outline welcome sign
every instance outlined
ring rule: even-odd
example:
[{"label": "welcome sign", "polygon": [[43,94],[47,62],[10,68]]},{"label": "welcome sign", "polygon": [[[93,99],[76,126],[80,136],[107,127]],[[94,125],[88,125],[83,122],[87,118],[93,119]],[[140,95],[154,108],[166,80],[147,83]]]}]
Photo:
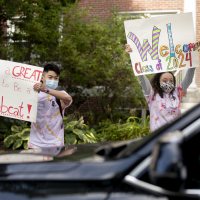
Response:
[{"label": "welcome sign", "polygon": [[36,120],[37,111],[38,93],[33,90],[33,86],[35,83],[40,82],[41,77],[43,72],[43,68],[38,67],[30,65],[2,60],[0,60],[0,114],[1,116],[13,118],[28,121],[35,122]]},{"label": "welcome sign", "polygon": [[192,17],[192,13],[185,13],[181,14],[177,14],[167,15],[160,17],[156,17],[145,19],[132,20],[128,20],[124,22],[127,44],[129,44],[132,50],[130,54],[133,71],[136,76],[146,74],[161,73],[159,72],[169,71],[180,70],[191,67],[196,67],[199,62],[198,52],[194,50],[196,50],[195,41],[196,41]]}]

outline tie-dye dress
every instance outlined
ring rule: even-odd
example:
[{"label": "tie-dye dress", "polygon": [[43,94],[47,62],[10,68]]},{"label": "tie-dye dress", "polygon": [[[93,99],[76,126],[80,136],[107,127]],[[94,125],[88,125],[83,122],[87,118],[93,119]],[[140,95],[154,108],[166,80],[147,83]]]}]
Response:
[{"label": "tie-dye dress", "polygon": [[[36,123],[32,123],[31,126],[30,137],[28,145],[30,147],[28,148],[46,147],[50,147],[63,146],[64,144],[64,132],[63,119],[60,112],[59,106],[56,101],[56,99],[54,96],[47,94],[43,92],[38,93],[38,103],[37,114]],[[67,105],[65,105],[65,108],[71,104],[71,102]],[[63,113],[64,115],[64,111],[63,109]]]}]

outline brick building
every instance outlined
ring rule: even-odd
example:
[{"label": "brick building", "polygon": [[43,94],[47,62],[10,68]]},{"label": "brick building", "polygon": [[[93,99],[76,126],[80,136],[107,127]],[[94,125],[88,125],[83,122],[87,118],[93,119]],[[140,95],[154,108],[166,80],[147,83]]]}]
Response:
[{"label": "brick building", "polygon": [[[172,14],[183,12],[193,12],[193,19],[196,33],[196,37],[197,41],[200,41],[200,0],[79,0],[79,6],[87,9],[92,16],[98,17],[101,19],[108,19],[114,9],[116,11],[120,14],[130,14],[134,15],[139,13],[146,14],[149,16],[155,15]],[[200,77],[199,79],[200,73],[200,68],[198,68],[195,73],[195,77],[193,83],[190,87],[190,90],[192,90],[191,95],[194,97],[192,101],[191,98],[186,100],[186,102],[196,101],[200,102]]]}]

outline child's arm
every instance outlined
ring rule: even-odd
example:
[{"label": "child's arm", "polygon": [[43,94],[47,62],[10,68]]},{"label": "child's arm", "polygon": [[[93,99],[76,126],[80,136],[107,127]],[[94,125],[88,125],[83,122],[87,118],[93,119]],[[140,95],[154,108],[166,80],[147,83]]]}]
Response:
[{"label": "child's arm", "polygon": [[192,82],[194,76],[195,70],[195,68],[189,68],[187,71],[185,76],[182,82],[181,83],[182,88],[185,93],[187,89]]},{"label": "child's arm", "polygon": [[66,105],[71,104],[72,100],[72,98],[69,94],[65,92],[52,89],[47,89],[42,92],[45,92],[53,96],[54,96],[64,102]]},{"label": "child's arm", "polygon": [[56,97],[58,99],[59,99],[65,103],[63,104],[70,105],[72,101],[72,97],[67,93],[65,92],[52,89],[49,89],[44,86],[42,82],[38,83],[36,83],[33,87],[35,91],[39,92],[41,92],[39,91],[44,92]]},{"label": "child's arm", "polygon": [[[150,94],[151,88],[152,90],[151,84],[148,78],[144,75],[139,75],[141,76],[138,76],[139,81],[143,91],[143,94],[146,96]],[[126,44],[125,46],[125,50],[127,53],[131,53],[132,51],[132,50],[129,44]]]},{"label": "child's arm", "polygon": [[148,78],[144,75],[139,75],[141,76],[138,76],[139,81],[143,91],[144,95],[146,96],[150,95],[150,94],[152,87],[150,82]]}]

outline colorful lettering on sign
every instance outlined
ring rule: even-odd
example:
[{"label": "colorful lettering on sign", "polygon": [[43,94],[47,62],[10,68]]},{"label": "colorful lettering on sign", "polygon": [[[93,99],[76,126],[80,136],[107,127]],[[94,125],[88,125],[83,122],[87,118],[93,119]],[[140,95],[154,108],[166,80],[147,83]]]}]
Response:
[{"label": "colorful lettering on sign", "polygon": [[1,97],[0,106],[0,111],[1,115],[9,116],[13,116],[17,118],[23,119],[24,116],[23,111],[23,102],[21,102],[21,103],[18,107],[14,107],[10,105],[6,105],[4,98],[4,96]]},{"label": "colorful lettering on sign", "polygon": [[156,68],[158,71],[162,70],[162,64],[160,59],[158,59],[158,63],[156,64]]},{"label": "colorful lettering on sign", "polygon": [[21,92],[21,89],[18,83],[16,82],[15,81],[13,86],[14,88],[13,87],[14,91],[19,92]]},{"label": "colorful lettering on sign", "polygon": [[27,118],[30,118],[30,116],[29,116],[32,106],[31,104],[27,104],[28,110],[28,114]]},{"label": "colorful lettering on sign", "polygon": [[166,62],[167,60],[168,62],[167,68],[168,70],[173,69],[178,67],[178,60],[175,55],[174,43],[173,42],[172,32],[171,23],[169,23],[165,26],[167,26],[167,32],[168,36],[169,44],[170,55],[166,58]]},{"label": "colorful lettering on sign", "polygon": [[14,78],[28,79],[29,80],[35,81],[39,81],[41,77],[42,73],[42,71],[38,70],[33,70],[32,68],[20,66],[15,66],[14,68],[13,66],[12,74]]},{"label": "colorful lettering on sign", "polygon": [[[192,56],[191,52],[196,50],[200,47],[200,43],[193,43],[185,44],[181,45],[181,44],[174,45],[172,30],[172,24],[167,22],[166,26],[166,30],[168,37],[168,45],[160,45],[159,47],[159,36],[160,38],[161,29],[160,29],[155,26],[153,27],[152,34],[152,48],[147,39],[143,39],[143,44],[142,46],[138,38],[133,32],[129,32],[127,36],[135,45],[140,56],[141,60],[141,62],[136,62],[134,66],[135,71],[137,74],[146,73],[151,73],[155,71],[161,71],[163,70],[163,66],[166,66],[167,71],[168,70],[174,70],[178,68],[182,68],[188,66],[192,67]],[[154,66],[147,64],[141,63],[147,61],[147,51],[150,55],[152,60],[157,60],[157,63],[153,64]]]},{"label": "colorful lettering on sign", "polygon": [[130,32],[129,33],[127,37],[133,41],[136,46],[139,53],[142,61],[147,61],[147,51],[151,56],[152,60],[154,60],[159,59],[158,50],[159,38],[161,30],[162,29],[158,29],[155,25],[153,28],[152,35],[152,48],[148,41],[149,40],[145,39],[143,40],[143,44],[142,46],[138,38],[134,33]]},{"label": "colorful lettering on sign", "polygon": [[169,42],[170,53],[170,57],[175,57],[174,47],[172,33],[171,27],[171,23],[169,23],[165,26],[167,26],[167,30]]},{"label": "colorful lettering on sign", "polygon": [[142,66],[140,62],[139,63],[135,63],[135,70],[138,74],[146,72],[153,72],[153,67],[150,65],[148,65]]},{"label": "colorful lettering on sign", "polygon": [[3,79],[2,81],[1,79],[0,86],[5,88],[9,88],[9,84]]}]

